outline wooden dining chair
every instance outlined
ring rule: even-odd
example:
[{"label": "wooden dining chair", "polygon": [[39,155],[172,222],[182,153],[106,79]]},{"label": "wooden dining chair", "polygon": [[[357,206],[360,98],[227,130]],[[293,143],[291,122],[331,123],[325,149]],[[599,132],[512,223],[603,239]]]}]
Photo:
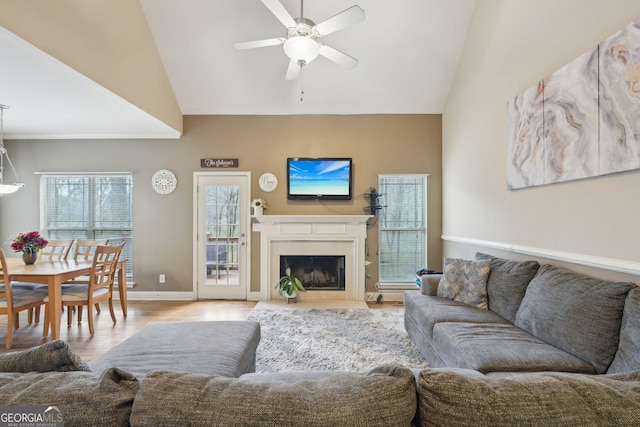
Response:
[{"label": "wooden dining chair", "polygon": [[[79,317],[83,306],[87,306],[89,329],[92,336],[95,332],[93,313],[93,305],[105,300],[108,301],[111,318],[115,324],[116,320],[113,304],[113,289],[117,265],[124,243],[117,246],[96,246],[93,258],[91,270],[89,274],[89,281],[88,285],[72,285],[63,287],[62,292],[61,299],[63,307],[76,307]],[[45,308],[45,318],[43,336],[48,336],[49,321],[51,313],[47,305]],[[44,299],[48,303],[48,297]],[[70,326],[70,320],[67,325]]]},{"label": "wooden dining chair", "polygon": [[[91,261],[95,253],[97,247],[107,245],[109,241],[108,239],[78,239],[76,242],[73,258],[74,261]],[[83,284],[88,285],[90,279],[86,276],[80,276],[65,283],[63,286],[70,284],[75,285]],[[72,315],[72,311],[68,311],[68,323],[71,324]],[[78,321],[81,321],[82,317],[82,310],[78,311]],[[98,313],[100,313],[100,307],[97,303],[95,307]]]},{"label": "wooden dining chair", "polygon": [[67,260],[70,251],[74,241],[73,239],[69,240],[49,240],[47,246],[40,250],[38,254],[38,261],[60,261]]},{"label": "wooden dining chair", "polygon": [[78,239],[76,242],[75,248],[73,256],[74,261],[91,261],[93,257],[98,246],[106,246],[110,240],[106,239],[95,239],[91,240],[85,239]]},{"label": "wooden dining chair", "polygon": [[0,314],[7,314],[7,332],[5,341],[5,345],[7,349],[11,348],[13,340],[13,330],[18,328],[19,323],[19,312],[39,307],[45,303],[47,292],[38,289],[32,290],[18,290],[14,291],[10,281],[3,250],[0,249]]},{"label": "wooden dining chair", "polygon": [[[61,240],[49,239],[47,245],[38,252],[38,262],[55,261],[59,261],[66,260],[67,258],[73,243],[73,239],[69,240]],[[48,290],[47,285],[35,283],[19,282],[15,282],[11,285],[14,292],[18,290]],[[34,320],[38,324],[40,316],[40,306],[28,310],[28,324],[32,324]]]}]

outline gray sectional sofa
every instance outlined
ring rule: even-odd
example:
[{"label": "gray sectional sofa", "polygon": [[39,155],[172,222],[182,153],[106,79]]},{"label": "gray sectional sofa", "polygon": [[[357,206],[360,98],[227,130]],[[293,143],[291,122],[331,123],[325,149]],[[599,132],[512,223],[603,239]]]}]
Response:
[{"label": "gray sectional sofa", "polygon": [[488,262],[490,267],[486,285],[487,308],[479,308],[460,301],[438,296],[442,275],[427,275],[422,277],[421,291],[409,291],[404,295],[405,313],[405,327],[412,341],[431,367],[466,368],[484,373],[499,372],[530,372],[551,371],[596,374],[629,372],[640,369],[640,290],[634,283],[614,282],[595,279],[532,261],[513,261],[476,253],[476,263]]},{"label": "gray sectional sofa", "polygon": [[[492,259],[488,309],[465,307],[461,303],[417,292],[407,293],[408,331],[434,367],[417,372],[396,364],[381,365],[368,372],[299,372],[255,373],[255,353],[260,337],[260,325],[253,321],[152,324],[87,365],[65,341],[53,341],[26,351],[0,354],[0,420],[5,412],[29,405],[55,406],[62,409],[66,426],[394,426],[498,426],[543,425],[566,426],[640,426],[640,372],[637,367],[639,348],[640,296],[634,286],[615,285],[616,292],[603,292],[596,283],[583,283],[599,304],[608,304],[604,313],[582,318],[591,332],[569,344],[597,338],[598,352],[586,353],[584,348],[553,350],[513,329],[526,308],[536,309],[522,325],[543,336],[563,337],[570,331],[552,329],[538,318],[549,316],[549,312],[525,305],[529,291],[537,291],[542,284],[567,285],[565,273],[539,268],[526,274],[508,261]],[[530,284],[516,294],[497,296],[493,291],[508,284],[513,275],[530,275]],[[618,319],[615,341],[621,343],[607,368],[609,339],[600,341],[605,325]],[[581,310],[582,298],[576,298],[575,305],[555,315],[553,320],[576,328],[571,312]],[[539,369],[548,368],[589,373],[546,372],[516,372],[535,359]],[[436,279],[425,277],[423,291],[433,288]],[[552,299],[559,298],[558,289],[546,290]],[[452,337],[451,342],[437,338],[441,333]],[[478,351],[466,340],[476,340]],[[618,374],[593,374],[604,370]],[[513,344],[509,352],[500,350]],[[492,360],[490,353],[502,355]],[[460,368],[469,365],[480,369]]]},{"label": "gray sectional sofa", "polygon": [[[462,426],[477,425],[498,426],[543,425],[566,426],[637,426],[640,419],[640,372],[610,375],[593,375],[558,373],[483,374],[477,371],[462,369],[434,368],[415,372],[403,366],[383,365],[366,372],[308,372],[246,373],[237,378],[220,375],[189,372],[189,368],[150,370],[141,379],[120,368],[110,367],[103,371],[93,371],[64,341],[53,341],[31,350],[0,355],[0,419],[6,414],[22,411],[25,405],[40,405],[42,412],[52,406],[63,412],[66,426],[289,426]],[[177,350],[173,356],[165,355],[167,361],[189,356]],[[204,363],[192,368],[202,371]]]}]

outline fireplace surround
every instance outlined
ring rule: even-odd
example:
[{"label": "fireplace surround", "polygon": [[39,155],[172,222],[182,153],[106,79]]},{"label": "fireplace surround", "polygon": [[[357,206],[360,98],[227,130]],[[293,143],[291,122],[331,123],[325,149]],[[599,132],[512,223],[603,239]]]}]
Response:
[{"label": "fireplace surround", "polygon": [[293,255],[302,256],[333,256],[344,257],[344,289],[337,290],[324,290],[320,292],[306,292],[299,296],[304,300],[340,300],[365,301],[365,261],[366,221],[372,216],[364,215],[263,215],[255,218],[257,222],[253,224],[253,231],[260,232],[260,300],[281,299],[273,287],[281,275],[281,256]]}]

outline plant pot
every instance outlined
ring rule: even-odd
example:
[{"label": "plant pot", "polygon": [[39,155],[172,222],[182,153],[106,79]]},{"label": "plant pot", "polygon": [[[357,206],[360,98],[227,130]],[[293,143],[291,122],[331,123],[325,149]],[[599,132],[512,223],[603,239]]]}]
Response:
[{"label": "plant pot", "polygon": [[293,291],[291,294],[287,293],[285,293],[285,297],[287,298],[287,303],[296,303],[297,301],[297,295],[298,295],[296,291]]},{"label": "plant pot", "polygon": [[285,292],[285,296],[288,298],[296,298],[297,296],[297,291],[294,291],[290,294]]},{"label": "plant pot", "polygon": [[27,265],[31,265],[35,263],[39,254],[36,252],[23,252],[22,255],[23,262]]},{"label": "plant pot", "polygon": [[263,214],[263,207],[261,206],[254,206],[253,208],[254,216],[262,216]]}]

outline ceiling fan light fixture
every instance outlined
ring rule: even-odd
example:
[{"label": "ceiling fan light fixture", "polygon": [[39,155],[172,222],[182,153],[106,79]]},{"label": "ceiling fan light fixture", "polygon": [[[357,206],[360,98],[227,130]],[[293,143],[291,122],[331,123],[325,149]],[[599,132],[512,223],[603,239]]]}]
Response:
[{"label": "ceiling fan light fixture", "polygon": [[308,64],[319,56],[319,47],[317,42],[309,37],[301,36],[292,36],[284,44],[283,48],[285,53],[289,58],[302,66]]},{"label": "ceiling fan light fixture", "polygon": [[298,79],[302,68],[319,56],[323,56],[333,62],[346,68],[351,69],[358,65],[358,60],[324,44],[317,42],[316,39],[329,35],[365,19],[365,13],[359,6],[355,5],[316,25],[313,21],[304,17],[304,1],[300,0],[300,17],[294,19],[283,5],[280,0],[260,0],[284,26],[286,30],[286,38],[282,37],[263,40],[257,40],[232,44],[237,49],[250,49],[281,45],[285,53],[290,60],[285,77],[287,81]]}]

